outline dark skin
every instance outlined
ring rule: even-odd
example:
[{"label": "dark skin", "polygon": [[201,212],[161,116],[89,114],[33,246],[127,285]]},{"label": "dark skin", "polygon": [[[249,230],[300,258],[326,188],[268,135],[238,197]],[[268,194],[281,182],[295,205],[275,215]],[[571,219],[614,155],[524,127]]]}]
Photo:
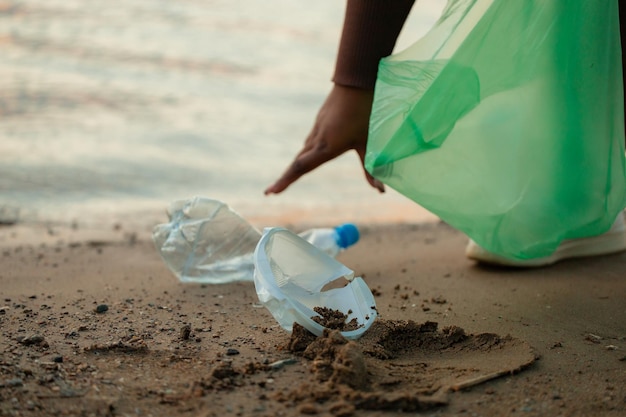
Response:
[{"label": "dark skin", "polygon": [[[306,173],[350,150],[355,150],[359,156],[363,166],[365,156],[369,122],[373,99],[373,90],[368,90],[343,86],[335,84],[318,113],[315,123],[301,150],[279,179],[265,190],[266,195],[280,193]],[[380,192],[384,192],[384,187],[382,183],[374,178],[363,168],[367,182]]]}]

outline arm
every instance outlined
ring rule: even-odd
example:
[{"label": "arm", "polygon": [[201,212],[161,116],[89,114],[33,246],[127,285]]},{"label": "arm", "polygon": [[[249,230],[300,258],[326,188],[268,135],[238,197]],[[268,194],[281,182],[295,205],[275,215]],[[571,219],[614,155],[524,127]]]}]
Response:
[{"label": "arm", "polygon": [[[303,175],[347,151],[352,149],[357,152],[363,165],[366,147],[369,122],[379,59],[392,53],[397,38],[415,0],[348,0],[333,80],[334,85],[326,100],[319,111],[314,125],[302,149],[280,178],[265,190],[265,194],[280,193]],[[364,170],[366,178],[371,186],[383,192],[383,185]]]}]

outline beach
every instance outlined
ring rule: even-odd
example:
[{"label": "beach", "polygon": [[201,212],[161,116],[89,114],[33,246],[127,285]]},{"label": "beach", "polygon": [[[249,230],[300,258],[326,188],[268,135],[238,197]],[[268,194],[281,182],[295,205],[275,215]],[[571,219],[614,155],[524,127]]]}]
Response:
[{"label": "beach", "polygon": [[[626,406],[626,279],[626,253],[568,261],[547,268],[523,270],[489,268],[476,265],[464,257],[465,237],[441,222],[360,224],[362,240],[337,258],[365,280],[375,296],[378,318],[361,339],[349,343],[332,333],[318,339],[285,332],[259,302],[252,282],[213,285],[181,284],[161,261],[147,230],[134,230],[120,222],[101,229],[55,226],[12,225],[0,227],[0,243],[2,259],[0,317],[0,416],[87,416],[292,416],[301,415],[346,416],[458,415],[479,416],[623,416]],[[283,225],[297,232],[305,226],[287,222]]]},{"label": "beach", "polygon": [[[329,90],[345,4],[336,1],[272,0],[261,3],[215,0],[169,2],[154,0],[0,0],[0,138],[0,416],[336,416],[622,416],[626,414],[626,253],[567,261],[546,268],[522,270],[483,267],[465,258],[466,237],[393,189],[381,195],[367,185],[357,155],[349,153],[305,176],[280,196],[263,196],[263,190],[277,178],[299,150]],[[152,227],[167,221],[166,210],[170,202],[195,196],[222,200],[258,229],[279,225],[295,232],[353,221],[361,229],[361,240],[337,258],[365,281],[374,295],[378,317],[360,340],[348,341],[335,330],[316,338],[299,328],[287,333],[259,301],[252,281],[217,285],[180,283],[164,263],[152,242]],[[404,49],[427,31],[440,15],[445,0],[418,0],[396,46]]]}]

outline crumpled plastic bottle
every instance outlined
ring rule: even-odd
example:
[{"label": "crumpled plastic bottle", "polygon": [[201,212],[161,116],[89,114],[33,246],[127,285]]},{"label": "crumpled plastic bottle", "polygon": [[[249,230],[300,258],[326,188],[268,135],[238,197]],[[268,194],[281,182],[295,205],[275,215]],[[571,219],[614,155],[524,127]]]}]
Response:
[{"label": "crumpled plastic bottle", "polygon": [[[240,281],[252,281],[254,272],[253,254],[262,234],[226,204],[218,200],[201,197],[195,197],[189,200],[173,201],[168,210],[169,222],[155,226],[153,233],[153,240],[158,251],[165,263],[181,282],[217,284]],[[357,242],[359,238],[358,229],[352,224],[345,224],[332,228],[311,229],[300,234],[302,238],[308,241],[330,256],[334,257],[343,250]]]},{"label": "crumpled plastic bottle", "polygon": [[301,237],[283,228],[266,228],[254,254],[254,281],[259,301],[267,308],[282,327],[290,333],[293,329],[293,323],[298,323],[317,336],[322,334],[327,324],[321,318],[318,307],[344,314],[345,319],[343,328],[337,328],[347,339],[357,339],[371,326],[377,316],[376,304],[372,293],[363,279],[355,276],[353,271]]}]

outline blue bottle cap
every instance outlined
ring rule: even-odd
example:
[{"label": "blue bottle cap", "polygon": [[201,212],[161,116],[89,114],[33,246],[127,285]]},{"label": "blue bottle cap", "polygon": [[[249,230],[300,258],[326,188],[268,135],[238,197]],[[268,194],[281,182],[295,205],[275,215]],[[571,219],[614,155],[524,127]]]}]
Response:
[{"label": "blue bottle cap", "polygon": [[347,223],[338,226],[335,228],[337,240],[337,244],[344,249],[349,247],[358,242],[360,236],[359,231],[355,224]]}]

